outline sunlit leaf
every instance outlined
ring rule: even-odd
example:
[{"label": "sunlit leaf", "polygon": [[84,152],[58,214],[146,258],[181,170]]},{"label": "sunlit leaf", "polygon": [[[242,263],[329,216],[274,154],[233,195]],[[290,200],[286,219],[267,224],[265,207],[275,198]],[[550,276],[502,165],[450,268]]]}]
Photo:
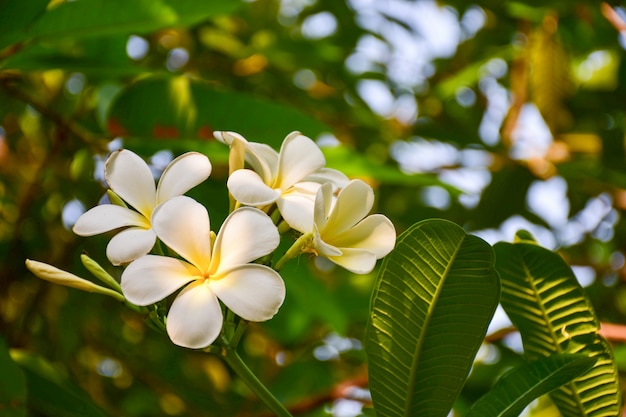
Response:
[{"label": "sunlit leaf", "polygon": [[500,289],[497,275],[493,267],[493,253],[491,247],[478,237],[466,234],[462,228],[451,222],[436,219],[419,222],[401,235],[393,252],[385,258],[372,299],[370,322],[366,334],[366,351],[368,355],[370,388],[377,415],[381,417],[410,416],[445,416],[451,408],[467,376],[475,355],[483,340],[487,328],[498,302]]},{"label": "sunlit leaf", "polygon": [[521,241],[514,244],[499,242],[494,247],[496,254],[496,268],[502,279],[502,306],[521,334],[526,356],[531,360],[562,353],[572,353],[586,355],[597,360],[595,366],[571,382],[552,392],[550,396],[564,416],[605,416],[618,414],[621,401],[617,371],[610,346],[598,333],[599,323],[592,306],[571,269],[559,255],[537,245]]}]

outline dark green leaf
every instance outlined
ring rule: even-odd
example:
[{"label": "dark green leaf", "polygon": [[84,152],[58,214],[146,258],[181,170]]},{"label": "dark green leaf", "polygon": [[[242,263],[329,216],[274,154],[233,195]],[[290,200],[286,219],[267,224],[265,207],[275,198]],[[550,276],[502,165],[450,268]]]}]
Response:
[{"label": "dark green leaf", "polygon": [[478,237],[467,235],[463,229],[454,223],[438,219],[419,222],[401,235],[393,252],[385,258],[373,296],[370,320],[366,335],[366,351],[368,355],[370,388],[378,417],[403,416],[445,416],[451,408],[467,376],[476,353],[481,344],[499,299],[499,282],[493,266],[493,253],[491,247]]},{"label": "dark green leaf", "polygon": [[98,406],[78,387],[69,381],[63,374],[42,358],[23,352],[16,352],[13,356],[14,360],[20,365],[26,377],[28,393],[28,408],[42,416],[53,417],[61,416],[66,417],[108,417],[107,413]]},{"label": "dark green leaf", "polygon": [[219,91],[209,84],[182,76],[171,78],[154,77],[139,81],[121,93],[114,102],[108,118],[108,127],[112,134],[147,139],[174,139],[187,138],[212,139],[213,130],[233,130],[246,136],[249,140],[266,143],[278,149],[285,136],[293,130],[298,130],[309,136],[314,138],[321,133],[330,130],[324,124],[292,108],[239,93]]},{"label": "dark green leaf", "polygon": [[101,36],[117,34],[139,34],[153,31],[166,27],[191,25],[212,16],[231,12],[241,4],[235,1],[229,2],[209,2],[201,0],[184,0],[180,1],[170,0],[137,0],[130,2],[122,0],[83,0],[71,2],[64,2],[52,8],[33,24],[28,32],[30,36],[40,39]]},{"label": "dark green leaf", "polygon": [[517,417],[530,402],[543,395],[569,382],[582,373],[590,369],[597,359],[581,355],[557,354],[518,366],[512,369],[501,377],[491,391],[479,399],[472,407],[466,417]]},{"label": "dark green leaf", "polygon": [[26,32],[31,22],[44,13],[46,7],[50,1],[48,0],[31,0],[27,1],[21,0],[1,0],[0,3],[0,29],[0,51],[11,44],[21,41],[26,37]]},{"label": "dark green leaf", "polygon": [[26,417],[26,412],[25,406],[26,402],[26,381],[24,375],[18,366],[11,358],[4,339],[0,337],[0,368],[1,372],[0,383],[0,415],[7,417]]}]

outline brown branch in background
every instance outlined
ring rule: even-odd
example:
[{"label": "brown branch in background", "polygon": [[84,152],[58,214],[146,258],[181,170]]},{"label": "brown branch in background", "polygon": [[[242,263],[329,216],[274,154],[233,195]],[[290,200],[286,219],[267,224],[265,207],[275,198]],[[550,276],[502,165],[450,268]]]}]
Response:
[{"label": "brown branch in background", "polygon": [[600,3],[600,9],[602,14],[609,23],[611,23],[618,32],[622,32],[626,31],[626,23],[619,14],[615,10],[612,6],[605,2]]},{"label": "brown branch in background", "polygon": [[626,325],[608,323],[602,322],[599,334],[611,342],[626,343]]},{"label": "brown branch in background", "polygon": [[[599,334],[609,341],[616,343],[626,343],[626,325],[601,322],[601,326]],[[489,343],[493,343],[501,340],[508,335],[517,332],[517,329],[513,327],[507,327],[498,330],[490,334],[485,337],[485,342]]]},{"label": "brown branch in background", "polygon": [[[341,399],[354,399],[358,401],[362,399],[354,398],[352,392],[353,388],[366,388],[368,385],[368,377],[366,373],[362,374],[340,382],[333,387],[326,391],[303,399],[300,401],[287,407],[289,412],[293,415],[299,415],[310,412],[320,407]],[[273,413],[268,413],[259,415],[255,414],[256,417],[272,417]],[[370,401],[364,401],[365,404],[370,404]]]}]

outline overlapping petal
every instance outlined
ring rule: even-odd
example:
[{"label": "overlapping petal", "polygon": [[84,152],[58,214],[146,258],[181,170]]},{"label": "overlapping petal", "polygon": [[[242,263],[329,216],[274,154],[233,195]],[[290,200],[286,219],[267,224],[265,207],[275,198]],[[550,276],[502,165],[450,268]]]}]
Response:
[{"label": "overlapping petal", "polygon": [[271,184],[276,175],[278,163],[278,153],[268,145],[248,141],[241,135],[235,132],[225,131],[216,131],[213,136],[220,141],[230,146],[236,141],[240,141],[245,146],[245,160],[249,163],[253,170],[259,174],[265,183]]},{"label": "overlapping petal", "polygon": [[169,247],[175,251],[185,259],[196,266],[203,273],[207,271],[210,263],[211,253],[210,228],[210,222],[207,210],[204,206],[191,198],[186,196],[177,196],[158,206],[152,217],[152,226],[157,236]]},{"label": "overlapping petal", "polygon": [[156,187],[154,178],[148,166],[142,158],[129,150],[121,149],[111,154],[106,163],[105,168],[105,174],[107,182],[112,190],[120,197],[130,205],[146,217],[149,218],[154,207],[156,199]]},{"label": "overlapping petal", "polygon": [[212,273],[221,276],[225,271],[237,266],[251,262],[274,251],[280,242],[280,237],[276,227],[268,216],[260,210],[249,207],[243,207],[230,214],[223,224],[215,240],[213,257],[210,269]]},{"label": "overlapping petal", "polygon": [[169,199],[183,194],[204,181],[210,176],[212,168],[210,161],[205,155],[195,152],[188,152],[174,159],[166,168],[162,174],[157,187],[156,196],[156,204],[163,202]]},{"label": "overlapping petal", "polygon": [[173,293],[184,285],[198,278],[196,269],[190,264],[184,261],[169,257],[153,255],[146,255],[130,263],[121,275],[121,286],[125,297],[134,304],[142,306],[149,305],[162,300]]},{"label": "overlapping petal", "polygon": [[372,208],[374,200],[374,194],[372,188],[361,180],[352,180],[340,193],[323,229],[328,230],[333,230],[333,233],[340,233],[350,228],[366,216]]},{"label": "overlapping petal", "polygon": [[281,195],[281,190],[273,189],[265,183],[261,177],[254,171],[246,169],[240,169],[231,174],[227,183],[228,189],[235,199],[243,204],[252,206],[261,207],[275,202]]},{"label": "overlapping petal", "polygon": [[156,236],[153,230],[140,227],[132,227],[121,231],[112,238],[107,245],[106,252],[107,257],[113,265],[119,265],[130,262],[135,259],[147,254],[153,248],[156,241]]},{"label": "overlapping petal", "polygon": [[333,187],[333,191],[344,188],[350,181],[348,177],[342,172],[331,168],[323,167],[308,175],[302,180],[304,181],[315,182],[321,184],[330,183]]},{"label": "overlapping petal", "polygon": [[393,248],[395,244],[396,234],[394,226],[388,218],[379,214],[375,214],[367,217],[352,228],[332,237],[329,243],[338,247],[344,247],[364,249],[374,254],[377,258],[381,258],[390,252]]},{"label": "overlapping petal", "polygon": [[118,228],[130,226],[136,226],[149,228],[150,224],[145,217],[131,209],[111,204],[106,204],[94,207],[81,215],[73,226],[73,232],[81,236],[90,236],[114,230]]},{"label": "overlapping petal", "polygon": [[222,327],[223,317],[218,300],[207,281],[199,280],[186,286],[173,302],[168,313],[166,327],[170,339],[177,345],[194,349],[206,347],[212,343],[219,335]]},{"label": "overlapping petal", "polygon": [[283,303],[285,296],[285,285],[279,274],[271,268],[261,265],[247,264],[225,271],[223,278],[210,281],[209,285],[221,301],[229,308],[239,316],[249,321],[264,321],[273,317]]},{"label": "overlapping petal", "polygon": [[341,248],[342,255],[338,256],[329,256],[328,259],[351,272],[358,274],[366,274],[372,271],[375,266],[377,258],[373,253],[364,250],[349,248]]},{"label": "overlapping petal", "polygon": [[309,138],[297,132],[293,132],[284,140],[279,154],[278,171],[275,187],[285,190],[297,183],[301,181],[307,176],[320,169],[326,164],[325,159],[319,147]]},{"label": "overlapping petal", "polygon": [[393,248],[395,244],[396,234],[394,226],[388,218],[379,214],[367,216],[373,204],[373,190],[365,183],[359,180],[352,180],[339,193],[337,197],[333,200],[332,184],[326,183],[318,191],[315,202],[314,225],[312,232],[313,238],[309,250],[326,257],[333,262],[355,273],[363,274],[368,273],[374,268],[376,260],[388,254]]},{"label": "overlapping petal", "polygon": [[311,182],[301,182],[294,186],[277,201],[278,208],[283,218],[291,228],[303,232],[310,231],[313,223],[313,217],[315,198],[317,191],[320,187],[320,184]]}]

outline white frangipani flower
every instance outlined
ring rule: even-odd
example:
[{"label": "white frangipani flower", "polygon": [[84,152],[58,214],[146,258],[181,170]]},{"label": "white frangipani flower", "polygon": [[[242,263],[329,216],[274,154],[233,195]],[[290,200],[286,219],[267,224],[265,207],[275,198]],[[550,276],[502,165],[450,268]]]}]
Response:
[{"label": "white frangipani flower", "polygon": [[359,274],[364,274],[372,271],[377,260],[388,254],[394,248],[396,237],[395,228],[389,219],[380,213],[367,216],[373,205],[374,195],[372,188],[361,180],[352,180],[343,188],[335,199],[330,184],[325,184],[318,190],[315,202],[314,224],[311,230],[299,230],[306,234],[311,234],[311,241],[304,250],[324,257],[352,272]]},{"label": "white frangipani flower", "polygon": [[235,141],[241,141],[245,149],[245,160],[252,169],[238,169],[231,173],[227,185],[232,196],[242,204],[262,208],[275,203],[286,222],[294,229],[308,228],[312,226],[314,197],[321,184],[330,182],[336,190],[347,184],[348,178],[339,171],[325,167],[326,161],[319,147],[309,138],[298,132],[292,132],[286,137],[281,146],[280,152],[277,152],[267,145],[248,141],[239,134],[232,132],[214,132],[216,138],[232,147]]},{"label": "white frangipani flower", "polygon": [[156,238],[151,225],[151,216],[154,209],[160,204],[172,198],[183,194],[208,178],[212,169],[211,164],[206,156],[196,152],[188,152],[173,160],[164,170],[157,187],[149,167],[143,159],[131,151],[123,149],[111,154],[106,163],[105,170],[106,181],[113,192],[128,204],[133,209],[112,204],[105,204],[94,207],[80,216],[73,227],[75,233],[82,236],[89,236],[99,234],[121,228],[126,228],[114,236],[107,246],[107,256],[114,265],[126,263],[146,254],[153,248]]},{"label": "white frangipani flower", "polygon": [[205,207],[189,197],[181,196],[167,201],[156,208],[152,218],[153,228],[160,239],[184,259],[163,256],[146,255],[130,263],[122,275],[121,284],[125,297],[134,304],[143,306],[152,304],[162,300],[180,288],[184,287],[174,300],[168,313],[166,326],[168,334],[175,344],[190,348],[202,348],[211,344],[220,335],[223,319],[219,299],[231,310],[245,320],[254,321],[264,321],[273,317],[283,302],[285,295],[284,282],[278,273],[269,267],[251,262],[274,251],[278,245],[280,239],[277,229],[268,216],[260,210],[250,207],[239,208],[228,216],[214,240],[211,239],[210,220]]}]

